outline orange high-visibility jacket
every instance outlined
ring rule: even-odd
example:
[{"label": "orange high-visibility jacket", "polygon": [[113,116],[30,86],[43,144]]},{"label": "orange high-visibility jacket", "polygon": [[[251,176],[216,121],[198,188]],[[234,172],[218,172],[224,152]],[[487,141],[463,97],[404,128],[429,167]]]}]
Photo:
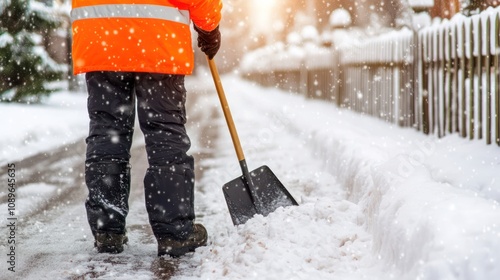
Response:
[{"label": "orange high-visibility jacket", "polygon": [[170,74],[191,74],[194,66],[194,56],[192,45],[190,26],[191,21],[202,30],[211,31],[216,28],[220,21],[222,4],[221,0],[72,0],[72,9],[71,13],[73,40],[72,51],[74,74],[96,71],[151,72]]}]

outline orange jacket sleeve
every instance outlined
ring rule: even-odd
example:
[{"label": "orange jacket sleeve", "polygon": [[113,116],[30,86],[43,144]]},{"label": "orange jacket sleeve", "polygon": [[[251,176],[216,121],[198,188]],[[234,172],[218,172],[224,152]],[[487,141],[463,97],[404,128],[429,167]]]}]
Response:
[{"label": "orange jacket sleeve", "polygon": [[185,9],[189,10],[191,19],[196,26],[201,29],[207,31],[212,31],[219,25],[221,18],[222,0],[171,0],[171,3],[177,6],[181,9]]}]

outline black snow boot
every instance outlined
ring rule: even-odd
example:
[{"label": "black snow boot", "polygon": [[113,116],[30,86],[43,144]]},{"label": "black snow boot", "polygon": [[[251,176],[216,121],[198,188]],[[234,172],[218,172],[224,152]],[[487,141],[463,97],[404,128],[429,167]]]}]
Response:
[{"label": "black snow boot", "polygon": [[94,245],[99,253],[106,253],[117,254],[123,252],[124,248],[123,245],[128,243],[128,238],[126,234],[106,233],[102,233],[98,232],[95,236],[95,240]]},{"label": "black snow boot", "polygon": [[168,255],[172,257],[179,257],[189,252],[193,252],[196,248],[207,245],[208,234],[204,226],[200,224],[194,224],[192,232],[186,239],[179,240],[168,236],[158,236],[158,256]]}]

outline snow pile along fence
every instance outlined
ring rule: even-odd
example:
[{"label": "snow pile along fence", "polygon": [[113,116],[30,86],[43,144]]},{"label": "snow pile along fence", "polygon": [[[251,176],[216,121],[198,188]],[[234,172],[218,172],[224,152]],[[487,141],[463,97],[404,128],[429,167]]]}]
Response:
[{"label": "snow pile along fence", "polygon": [[417,31],[406,29],[394,30],[378,35],[361,39],[353,33],[352,39],[334,42],[332,46],[304,44],[278,44],[253,52],[245,58],[241,66],[242,76],[266,86],[274,86],[295,93],[303,94],[311,98],[319,98],[332,101],[341,107],[377,117],[404,127],[413,127],[427,134],[435,134],[441,137],[454,132],[471,139],[481,139],[488,144],[495,143],[500,144],[500,107],[499,72],[500,8],[491,8],[471,17],[456,15],[450,20],[446,19]]}]

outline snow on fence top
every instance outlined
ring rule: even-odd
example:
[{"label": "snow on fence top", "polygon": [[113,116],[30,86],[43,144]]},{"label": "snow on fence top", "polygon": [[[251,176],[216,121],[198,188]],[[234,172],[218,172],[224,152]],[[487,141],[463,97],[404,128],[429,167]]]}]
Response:
[{"label": "snow on fence top", "polygon": [[[424,42],[423,46],[424,58],[427,61],[436,61],[444,59],[457,58],[468,58],[487,55],[487,54],[494,55],[500,53],[498,46],[499,27],[498,23],[500,15],[500,7],[494,8],[491,7],[481,13],[470,17],[466,17],[460,14],[455,15],[452,19],[443,21],[424,28],[419,33],[419,38]],[[431,51],[431,44],[434,51]]]},{"label": "snow on fence top", "polygon": [[[353,64],[391,64],[412,63],[414,59],[414,52],[412,48],[415,32],[407,28],[386,32],[376,36],[368,36],[354,29],[337,29],[328,34],[319,35],[314,28],[306,27],[301,34],[295,33],[290,34],[287,39],[287,44],[279,43],[259,49],[245,56],[241,65],[242,71],[248,73],[267,73],[271,71],[295,71],[304,67],[308,69],[315,69],[333,67],[339,63],[344,65]],[[458,14],[449,20],[436,21],[418,31],[418,38],[421,43],[423,58],[426,62],[433,62],[455,58],[469,58],[489,54],[494,55],[500,53],[499,43],[500,37],[499,27],[500,15],[500,7],[490,8],[477,15],[468,17]],[[325,38],[333,43],[333,47],[325,47],[320,44],[321,40],[325,41]],[[335,61],[337,55],[339,61]]]},{"label": "snow on fence top", "polygon": [[335,58],[335,52],[340,50],[340,64],[388,63],[411,63],[413,59],[411,48],[413,33],[410,29],[401,29],[403,30],[392,31],[378,36],[360,40],[359,35],[351,36],[345,36],[351,33],[340,30],[336,31],[332,34],[334,46],[333,48],[329,48],[321,46],[314,39],[319,35],[311,33],[299,35],[295,33],[290,34],[287,39],[288,44],[279,43],[256,50],[248,54],[244,57],[240,67],[243,72],[250,73],[262,73],[272,71],[290,71],[297,70],[304,66],[308,69],[315,69],[331,67],[336,63]]},{"label": "snow on fence top", "polygon": [[414,32],[409,29],[405,28],[404,29],[390,32],[375,37],[371,37],[362,41],[355,45],[347,45],[338,48],[341,52],[340,59],[341,64],[358,64],[381,63],[411,63],[413,60],[413,56],[410,49]]},{"label": "snow on fence top", "polygon": [[267,58],[271,60],[271,68],[278,71],[282,71],[295,70],[300,68],[305,54],[304,49],[298,46],[292,45],[287,48],[287,49],[277,53],[273,55],[269,58]]},{"label": "snow on fence top", "polygon": [[305,57],[304,66],[308,69],[322,69],[326,68],[331,67],[334,61],[334,51],[328,48],[312,45],[305,48],[306,54],[305,52]]}]

